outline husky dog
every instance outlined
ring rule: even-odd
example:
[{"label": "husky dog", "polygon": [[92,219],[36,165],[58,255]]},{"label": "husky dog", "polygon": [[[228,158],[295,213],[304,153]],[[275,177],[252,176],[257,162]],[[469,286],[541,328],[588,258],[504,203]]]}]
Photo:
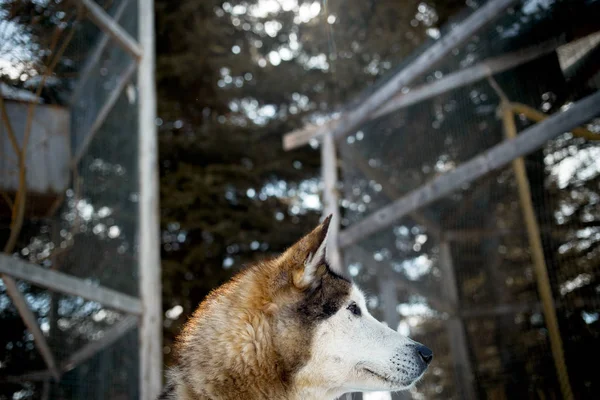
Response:
[{"label": "husky dog", "polygon": [[364,296],[343,270],[329,266],[325,254],[330,217],[277,258],[248,267],[227,283],[212,292],[199,306],[179,337],[176,350],[176,365],[170,370],[166,387],[159,399],[193,400],[323,400],[334,399],[347,392],[360,391],[396,391],[410,388],[421,378],[433,357],[432,351],[379,322],[368,312]]}]

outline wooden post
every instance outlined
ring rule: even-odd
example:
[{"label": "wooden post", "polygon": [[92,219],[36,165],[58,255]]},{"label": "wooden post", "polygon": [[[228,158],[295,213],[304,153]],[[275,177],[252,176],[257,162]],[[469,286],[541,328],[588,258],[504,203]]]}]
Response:
[{"label": "wooden post", "polygon": [[321,157],[323,184],[323,216],[333,215],[329,228],[327,247],[327,255],[328,261],[333,267],[338,268],[342,267],[343,262],[340,253],[338,240],[340,225],[340,214],[338,202],[339,198],[337,186],[338,179],[337,166],[337,157],[334,140],[330,134],[323,137],[321,145]]},{"label": "wooden post", "polygon": [[139,0],[138,6],[139,42],[142,52],[138,70],[139,112],[139,147],[138,145],[140,198],[139,207],[139,233],[138,268],[140,280],[140,295],[143,306],[140,331],[140,400],[154,400],[160,395],[162,384],[162,314],[159,215],[158,164],[157,129],[155,124],[157,107],[154,69],[155,65],[154,8],[153,0]]},{"label": "wooden post", "polygon": [[[473,400],[477,398],[476,391],[474,385],[474,377],[471,365],[464,322],[459,315],[451,315],[446,324],[449,337],[456,386],[458,391],[459,398],[469,400]],[[440,244],[439,265],[443,275],[442,283],[443,287],[443,291],[448,300],[454,308],[458,308],[459,304],[459,294],[452,259],[450,242],[442,241]]]},{"label": "wooden post", "polygon": [[[542,245],[539,227],[531,198],[531,192],[523,158],[519,157],[512,162],[519,193],[519,199],[527,231],[533,264],[537,282],[538,291],[542,304],[543,313],[548,331],[551,349],[563,398],[569,400],[574,398],[566,365],[561,334],[559,328],[553,296]],[[503,97],[501,105],[505,134],[508,140],[517,138],[517,131],[512,110],[506,99]]]}]

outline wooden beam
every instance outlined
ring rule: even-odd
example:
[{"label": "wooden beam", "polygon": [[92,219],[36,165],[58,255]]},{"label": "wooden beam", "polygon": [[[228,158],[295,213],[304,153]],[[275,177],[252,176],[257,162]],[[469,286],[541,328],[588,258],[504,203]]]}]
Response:
[{"label": "wooden beam", "polygon": [[71,162],[71,167],[75,168],[87,150],[95,135],[102,126],[118,99],[125,87],[130,81],[137,68],[137,64],[135,62],[131,62],[122,72],[118,78],[115,86],[110,93],[103,104],[90,128],[85,134],[83,141],[76,150],[75,156]]},{"label": "wooden beam", "polygon": [[323,190],[323,212],[324,216],[333,215],[329,228],[327,246],[327,258],[332,267],[339,269],[343,268],[343,263],[339,248],[339,242],[338,238],[340,229],[340,220],[339,199],[337,186],[338,180],[338,169],[337,156],[334,141],[332,135],[326,135],[323,139],[321,146],[321,156],[322,174],[324,187]]},{"label": "wooden beam", "polygon": [[71,295],[78,296],[88,300],[97,302],[107,307],[115,310],[137,315],[142,314],[142,306],[140,301],[135,298],[101,286],[95,286],[90,283],[78,278],[59,272],[50,270],[25,261],[21,259],[0,254],[0,273],[8,275],[31,283],[46,288]]},{"label": "wooden beam", "polygon": [[61,366],[62,373],[70,371],[102,350],[110,346],[116,342],[122,337],[138,325],[138,317],[129,315],[105,331],[103,335],[100,339],[88,343],[70,356],[66,362]]},{"label": "wooden beam", "polygon": [[432,68],[454,49],[462,44],[483,28],[501,16],[506,9],[515,4],[518,0],[494,0],[486,3],[443,37],[434,43],[406,67],[399,72],[364,101],[355,109],[344,114],[326,130],[321,128],[315,128],[311,135],[301,134],[295,134],[303,140],[293,140],[288,136],[284,138],[284,148],[289,149],[305,144],[312,138],[319,138],[327,132],[331,132],[335,139],[345,136],[353,131],[370,118],[394,96]]},{"label": "wooden beam", "polygon": [[157,110],[155,79],[155,20],[153,0],[139,0],[138,10],[139,40],[143,52],[138,71],[139,110],[138,115],[138,163],[140,194],[139,209],[139,261],[138,268],[140,283],[140,295],[144,310],[139,331],[140,349],[140,376],[139,387],[141,400],[155,400],[161,393],[163,377],[162,318],[162,296],[160,246],[158,147],[157,128],[155,123]]},{"label": "wooden beam", "polygon": [[[78,74],[78,80],[75,88],[69,100],[69,104],[74,105],[82,94],[86,83],[93,70],[97,67],[101,57],[110,41],[110,36],[103,34],[94,47],[90,55],[86,57],[85,65]],[[130,0],[122,0],[115,12],[113,17],[114,21],[118,23],[128,5]]]},{"label": "wooden beam", "polygon": [[[123,28],[100,6],[93,0],[80,0],[83,5],[86,9],[88,18],[98,26],[103,31],[118,44],[136,60],[139,60],[142,56],[142,49],[135,39]],[[144,6],[140,4],[139,7]]]},{"label": "wooden beam", "polygon": [[575,103],[568,110],[553,115],[547,119],[525,130],[514,139],[504,141],[459,166],[454,170],[438,177],[387,206],[372,213],[357,223],[340,232],[340,246],[344,248],[382,229],[392,225],[400,218],[447,195],[458,189],[463,185],[471,182],[483,176],[489,172],[504,166],[516,158],[526,155],[542,146],[549,140],[582,124],[586,123],[600,113],[600,91],[597,92]]},{"label": "wooden beam", "polygon": [[[5,274],[0,274],[0,278],[3,280],[6,292],[12,301],[19,313],[25,325],[34,338],[34,343],[47,366],[52,377],[57,381],[61,378],[53,355],[49,347],[45,337],[39,326],[37,319],[29,307],[24,297],[18,288],[16,282],[12,277]],[[0,267],[3,260],[10,257],[0,253]],[[0,272],[4,272],[0,268]]]},{"label": "wooden beam", "polygon": [[408,93],[401,93],[396,95],[387,102],[385,106],[375,112],[372,119],[379,118],[390,113],[417,103],[440,95],[449,91],[463,87],[484,79],[489,76],[503,72],[541,57],[557,49],[559,45],[558,41],[553,40],[544,44],[523,49],[519,51],[483,61],[475,66],[468,68],[449,74],[444,77],[429,84],[422,85],[410,90]]},{"label": "wooden beam", "polygon": [[[477,398],[473,371],[469,352],[467,335],[465,329],[464,323],[459,316],[455,315],[449,317],[446,323],[452,357],[453,369],[457,388],[459,392],[459,398],[469,400],[474,400]],[[444,241],[440,243],[439,265],[442,273],[442,288],[446,298],[453,308],[458,309],[459,305],[459,297],[458,284],[456,277],[452,260],[451,247],[450,242]]]}]

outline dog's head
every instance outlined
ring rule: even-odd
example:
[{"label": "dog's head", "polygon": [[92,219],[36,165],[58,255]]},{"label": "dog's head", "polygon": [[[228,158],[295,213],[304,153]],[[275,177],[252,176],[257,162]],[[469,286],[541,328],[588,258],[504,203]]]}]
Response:
[{"label": "dog's head", "polygon": [[293,370],[293,386],[301,390],[314,390],[333,395],[351,391],[395,391],[409,388],[419,380],[427,368],[433,357],[431,350],[377,321],[368,311],[364,295],[344,272],[329,265],[326,258],[327,236],[330,218],[289,249],[277,259],[279,288],[273,297],[273,310],[275,326],[274,344],[284,363]]}]

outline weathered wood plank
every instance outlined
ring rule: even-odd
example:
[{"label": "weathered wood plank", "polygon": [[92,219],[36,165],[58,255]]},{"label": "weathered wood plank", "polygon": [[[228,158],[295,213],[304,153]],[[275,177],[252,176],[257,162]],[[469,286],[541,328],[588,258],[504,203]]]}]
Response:
[{"label": "weathered wood plank", "polygon": [[140,196],[139,209],[139,258],[140,294],[144,311],[141,318],[140,335],[140,400],[155,400],[160,394],[163,380],[162,317],[162,285],[161,280],[159,200],[158,149],[157,128],[155,123],[157,108],[155,80],[155,29],[154,0],[139,0],[138,14],[139,28],[139,40],[143,52],[138,71],[139,109],[139,127],[138,140]]},{"label": "weathered wood plank", "polygon": [[530,153],[542,146],[545,142],[586,122],[600,114],[600,91],[599,91],[573,104],[568,110],[553,115],[547,119],[523,131],[517,138],[503,142],[460,165],[454,170],[438,177],[387,206],[372,213],[357,223],[340,232],[340,247],[344,248],[378,231],[391,225],[400,218],[449,194],[463,185],[471,182],[494,170],[504,166],[514,159]]},{"label": "weathered wood plank", "polygon": [[81,297],[88,300],[97,302],[107,307],[115,310],[137,315],[142,314],[142,306],[140,301],[135,298],[101,286],[96,286],[75,277],[60,272],[49,270],[34,264],[29,263],[21,259],[0,254],[0,273],[8,275],[31,283],[46,288],[63,293]]}]

